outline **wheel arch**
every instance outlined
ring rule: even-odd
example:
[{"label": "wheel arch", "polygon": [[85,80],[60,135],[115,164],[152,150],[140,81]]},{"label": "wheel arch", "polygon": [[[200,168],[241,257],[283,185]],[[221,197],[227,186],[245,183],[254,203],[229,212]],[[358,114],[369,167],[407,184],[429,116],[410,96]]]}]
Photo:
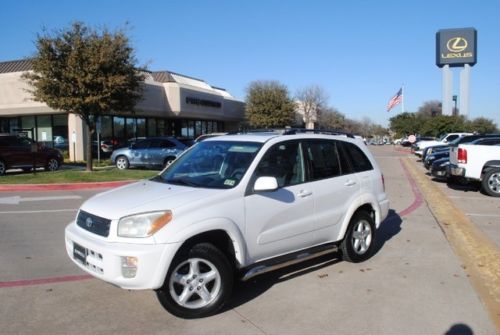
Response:
[{"label": "wheel arch", "polygon": [[338,241],[343,240],[352,218],[355,214],[361,211],[367,212],[372,218],[377,229],[380,225],[381,221],[381,212],[380,207],[376,201],[373,197],[374,196],[366,195],[361,197],[356,201],[353,202],[347,211],[341,226],[336,240]]},{"label": "wheel arch", "polygon": [[487,161],[484,165],[481,172],[481,176],[482,174],[483,176],[487,169],[492,168],[500,168],[500,160],[489,160],[491,161]]}]

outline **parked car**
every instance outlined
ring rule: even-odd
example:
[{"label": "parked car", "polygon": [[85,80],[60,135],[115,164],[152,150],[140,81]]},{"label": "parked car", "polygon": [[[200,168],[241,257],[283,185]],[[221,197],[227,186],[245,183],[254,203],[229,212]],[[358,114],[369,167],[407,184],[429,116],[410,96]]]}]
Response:
[{"label": "parked car", "polygon": [[186,145],[182,143],[173,137],[151,137],[137,142],[129,147],[115,150],[111,156],[111,161],[115,164],[118,169],[127,169],[130,167],[162,168],[168,165],[173,161],[186,149]]},{"label": "parked car", "polygon": [[203,317],[218,312],[230,297],[235,276],[246,280],[281,267],[331,252],[339,252],[345,261],[362,262],[374,254],[378,228],[388,214],[389,202],[384,189],[383,176],[374,158],[363,142],[347,136],[304,133],[285,134],[273,133],[227,135],[208,139],[193,146],[156,177],[102,193],[86,201],[79,210],[76,219],[65,228],[65,243],[69,258],[83,270],[100,279],[126,289],[154,289],[162,306],[174,315],[185,318]]},{"label": "parked car", "polygon": [[8,169],[19,168],[29,172],[35,164],[35,168],[42,167],[49,171],[55,171],[61,166],[63,159],[61,152],[59,150],[43,146],[33,141],[32,139],[15,135],[2,135],[0,138],[0,175],[4,175]]},{"label": "parked car", "polygon": [[424,161],[424,167],[429,170],[433,164],[434,161],[439,160],[444,158],[449,160],[449,150],[450,152],[449,146],[448,148],[444,148],[440,150],[435,151],[430,154],[427,155]]},{"label": "parked car", "polygon": [[424,149],[428,147],[440,145],[447,144],[461,137],[468,135],[472,135],[473,134],[464,132],[462,133],[451,133],[445,134],[436,140],[432,138],[423,137],[417,140],[417,141],[412,147],[414,154],[418,156],[418,157],[422,157]]},{"label": "parked car", "polygon": [[209,138],[225,135],[228,133],[222,132],[215,132],[213,133],[203,134],[199,136],[195,139],[195,143],[197,143],[205,140]]},{"label": "parked car", "polygon": [[68,150],[69,146],[69,142],[68,142],[67,138],[66,138],[62,136],[54,136],[53,138],[54,148],[56,148],[62,150]]},{"label": "parked car", "polygon": [[450,154],[450,163],[447,168],[447,172],[450,177],[459,178],[469,181],[477,181],[481,183],[481,187],[484,192],[491,196],[500,197],[500,144],[491,145],[471,144],[469,143],[451,147]]},{"label": "parked car", "polygon": [[[449,177],[447,173],[443,173],[443,168],[446,172],[447,165],[449,164],[450,147],[456,147],[459,145],[468,143],[472,144],[489,145],[500,143],[500,134],[476,134],[474,135],[468,135],[459,137],[445,145],[431,146],[424,149],[423,161],[426,168],[429,169],[434,176],[446,178]],[[439,164],[434,164],[433,160],[440,160]],[[464,183],[464,180],[460,180],[461,183]],[[431,171],[436,171],[436,174]]]},{"label": "parked car", "polygon": [[431,175],[435,177],[437,179],[443,180],[447,180],[448,179],[447,172],[447,168],[450,163],[449,155],[449,151],[447,156],[433,161],[429,168]]}]

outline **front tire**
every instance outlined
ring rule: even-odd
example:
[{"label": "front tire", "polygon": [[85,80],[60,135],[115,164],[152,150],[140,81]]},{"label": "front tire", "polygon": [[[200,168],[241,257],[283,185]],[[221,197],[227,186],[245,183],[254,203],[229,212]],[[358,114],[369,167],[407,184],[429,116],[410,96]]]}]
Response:
[{"label": "front tire", "polygon": [[174,259],[168,271],[163,287],[155,291],[160,302],[165,309],[172,314],[179,317],[188,319],[204,317],[211,315],[220,310],[230,297],[234,280],[232,268],[226,256],[218,249],[210,243],[200,243],[187,250],[181,250]]},{"label": "front tire", "polygon": [[484,192],[491,196],[498,197],[500,197],[500,168],[491,168],[486,171],[483,177],[481,182],[482,188]]},{"label": "front tire", "polygon": [[0,161],[0,176],[5,174],[7,169],[6,165],[1,159]]},{"label": "front tire", "polygon": [[376,231],[373,218],[366,211],[359,211],[353,216],[351,220],[345,236],[341,244],[341,251],[343,260],[355,263],[365,261],[372,256],[374,249],[375,235]]},{"label": "front tire", "polygon": [[115,161],[116,167],[120,170],[124,170],[129,168],[129,160],[124,156],[120,156],[116,158],[116,163]]},{"label": "front tire", "polygon": [[58,160],[54,158],[49,158],[46,164],[45,169],[45,170],[50,171],[55,171],[59,169],[60,165]]}]

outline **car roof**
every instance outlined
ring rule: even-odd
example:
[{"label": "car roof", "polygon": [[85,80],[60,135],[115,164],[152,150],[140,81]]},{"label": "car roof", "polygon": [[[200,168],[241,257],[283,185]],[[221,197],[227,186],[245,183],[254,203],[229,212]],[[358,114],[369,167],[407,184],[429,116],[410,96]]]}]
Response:
[{"label": "car roof", "polygon": [[[355,139],[353,135],[348,133],[327,131],[313,131],[315,130],[306,131],[290,129],[286,129],[284,130],[259,131],[244,133],[236,133],[218,136],[205,139],[204,141],[240,141],[264,143],[275,138],[291,139],[296,138],[296,139],[317,138],[332,138],[332,137],[345,139],[349,138],[353,140]],[[362,141],[362,139],[356,139],[356,141]]]}]

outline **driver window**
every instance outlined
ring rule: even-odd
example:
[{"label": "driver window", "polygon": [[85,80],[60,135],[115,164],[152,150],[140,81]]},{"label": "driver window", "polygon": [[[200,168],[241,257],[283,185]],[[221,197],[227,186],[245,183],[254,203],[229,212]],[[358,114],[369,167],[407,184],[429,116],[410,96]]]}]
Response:
[{"label": "driver window", "polygon": [[276,177],[279,187],[289,186],[303,183],[305,179],[304,166],[304,161],[300,143],[297,141],[287,141],[275,145],[268,150],[260,162],[256,170],[256,177],[267,176]]}]

